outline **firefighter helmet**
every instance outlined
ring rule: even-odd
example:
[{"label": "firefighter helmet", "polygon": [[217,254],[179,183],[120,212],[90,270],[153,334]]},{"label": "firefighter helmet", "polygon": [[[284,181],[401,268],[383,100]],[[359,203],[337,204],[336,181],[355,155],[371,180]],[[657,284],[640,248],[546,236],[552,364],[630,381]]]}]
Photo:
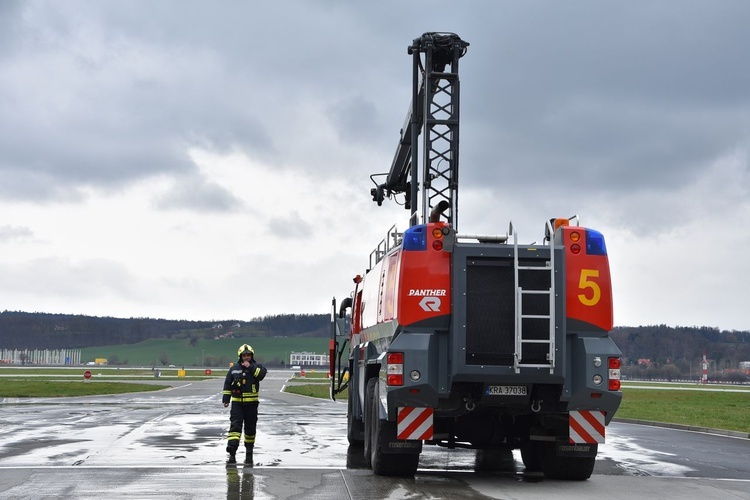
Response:
[{"label": "firefighter helmet", "polygon": [[243,344],[238,350],[238,357],[241,357],[243,353],[248,353],[252,355],[254,358],[254,351],[252,347],[248,344]]}]

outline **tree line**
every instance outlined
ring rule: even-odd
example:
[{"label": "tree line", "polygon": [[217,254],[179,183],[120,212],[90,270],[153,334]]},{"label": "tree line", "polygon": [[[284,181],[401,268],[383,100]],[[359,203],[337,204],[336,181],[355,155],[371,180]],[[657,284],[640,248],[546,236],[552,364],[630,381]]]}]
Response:
[{"label": "tree line", "polygon": [[[153,338],[189,339],[194,343],[200,338],[214,338],[231,335],[257,337],[328,337],[330,330],[328,314],[282,314],[259,317],[246,321],[232,319],[221,321],[196,321],[143,318],[124,318],[4,311],[0,313],[0,348],[13,349],[55,349],[78,348],[108,345],[132,344]],[[616,327],[610,334],[623,353],[624,370],[636,374],[652,374],[656,379],[665,369],[670,376],[697,376],[704,350],[712,371],[719,372],[737,370],[741,361],[750,361],[750,331],[730,331],[709,327],[673,327],[662,324],[636,327]]]},{"label": "tree line", "polygon": [[329,334],[329,314],[293,314],[264,316],[247,321],[233,319],[220,321],[197,321],[144,318],[122,318],[9,311],[0,312],[0,348],[13,349],[25,349],[78,348],[108,345],[133,344],[149,339],[210,338],[229,336],[234,332],[240,335],[261,336],[295,336],[324,337]]},{"label": "tree line", "polygon": [[747,373],[740,372],[740,362],[750,361],[750,331],[724,330],[708,327],[673,327],[662,324],[637,327],[616,327],[610,335],[623,353],[623,373],[634,378],[657,379],[698,379],[702,373],[702,359],[705,352],[710,379],[741,382],[750,380]]}]

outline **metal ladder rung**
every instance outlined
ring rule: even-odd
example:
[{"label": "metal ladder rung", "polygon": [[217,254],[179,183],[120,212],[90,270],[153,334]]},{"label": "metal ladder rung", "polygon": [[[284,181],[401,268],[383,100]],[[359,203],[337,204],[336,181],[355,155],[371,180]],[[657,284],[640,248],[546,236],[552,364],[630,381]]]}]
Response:
[{"label": "metal ladder rung", "polygon": [[[550,239],[549,260],[537,261],[544,266],[538,266],[520,265],[517,236],[511,221],[510,232],[514,236],[513,247],[515,286],[515,309],[516,352],[514,365],[517,374],[521,368],[545,368],[553,374],[556,366],[555,357],[556,334],[555,317],[555,248],[554,239]],[[519,271],[541,271],[549,274],[550,288],[546,290],[524,290],[521,286]],[[524,296],[531,296],[531,295],[548,297],[549,307],[549,314],[535,314],[523,315]],[[528,339],[524,337],[524,321],[530,319],[543,320],[547,322],[548,334],[546,339]],[[534,363],[523,363],[524,345],[530,346],[532,344],[547,346],[546,363],[540,363],[537,358]],[[547,224],[550,234],[554,233],[549,222]],[[534,325],[527,324],[530,329],[535,330]],[[539,353],[535,353],[530,356],[536,358]]]}]

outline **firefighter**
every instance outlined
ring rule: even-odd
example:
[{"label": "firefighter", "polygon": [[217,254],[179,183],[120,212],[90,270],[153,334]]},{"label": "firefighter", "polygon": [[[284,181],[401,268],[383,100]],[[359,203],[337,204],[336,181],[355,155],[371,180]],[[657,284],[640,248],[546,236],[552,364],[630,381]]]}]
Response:
[{"label": "firefighter", "polygon": [[259,399],[259,386],[268,371],[254,360],[254,349],[249,344],[244,344],[238,348],[238,361],[229,370],[225,379],[222,395],[222,400],[224,407],[228,407],[231,400],[230,419],[230,425],[226,450],[229,454],[228,463],[236,463],[235,455],[238,450],[244,423],[244,443],[246,450],[245,464],[253,465],[253,451],[256,435]]}]

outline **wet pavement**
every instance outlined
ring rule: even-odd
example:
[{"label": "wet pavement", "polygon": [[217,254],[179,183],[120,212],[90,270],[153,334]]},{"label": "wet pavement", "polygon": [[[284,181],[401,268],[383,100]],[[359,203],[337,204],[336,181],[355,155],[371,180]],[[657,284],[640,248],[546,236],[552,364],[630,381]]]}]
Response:
[{"label": "wet pavement", "polygon": [[0,498],[23,499],[58,498],[62,499],[123,498],[148,499],[210,499],[219,498],[336,500],[349,499],[536,499],[540,498],[577,499],[679,498],[683,500],[700,499],[750,499],[750,483],[743,481],[636,476],[595,475],[585,482],[567,482],[525,478],[515,475],[441,471],[419,471],[414,478],[387,478],[376,476],[369,471],[332,468],[299,469],[193,466],[189,467],[50,467],[0,468]]},{"label": "wet pavement", "polygon": [[[3,425],[0,431],[0,466],[39,465],[57,466],[80,465],[158,466],[224,464],[224,450],[230,410],[222,406],[220,393],[223,380],[189,381],[170,380],[174,387],[163,391],[120,395],[73,398],[20,399],[0,404],[0,417]],[[338,431],[338,425],[345,421],[341,404],[280,393],[279,389],[291,373],[271,373],[262,388],[256,457],[262,465],[272,466],[286,463],[298,466],[341,465],[341,454],[328,451],[333,447],[339,449],[347,443]],[[316,437],[308,434],[309,428],[316,428]]]},{"label": "wet pavement", "polygon": [[173,388],[158,392],[76,398],[4,400],[0,406],[0,498],[303,498],[307,499],[440,498],[630,498],[639,495],[690,498],[750,498],[750,468],[731,464],[746,462],[750,441],[706,436],[685,448],[711,446],[716,452],[702,463],[699,449],[695,456],[680,450],[673,437],[665,438],[662,451],[648,448],[671,431],[622,424],[609,426],[609,444],[602,446],[593,477],[585,482],[548,481],[537,475],[524,473],[519,457],[491,475],[473,472],[474,451],[426,447],[415,478],[379,478],[363,467],[361,448],[350,448],[345,437],[347,405],[279,392],[292,372],[272,371],[262,385],[260,412],[254,467],[226,466],[224,450],[229,413],[220,402],[221,379],[202,381],[172,380]]}]

